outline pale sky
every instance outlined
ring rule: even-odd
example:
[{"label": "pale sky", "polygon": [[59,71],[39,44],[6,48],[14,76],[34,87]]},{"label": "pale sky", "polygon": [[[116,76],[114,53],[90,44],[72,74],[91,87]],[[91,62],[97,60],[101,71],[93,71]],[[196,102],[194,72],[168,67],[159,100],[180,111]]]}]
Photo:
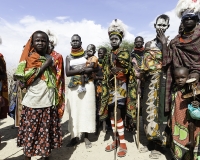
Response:
[{"label": "pale sky", "polygon": [[84,50],[89,43],[98,46],[108,41],[107,29],[112,20],[117,18],[123,21],[126,26],[127,32],[126,40],[134,41],[135,36],[143,36],[145,41],[155,38],[155,30],[153,25],[157,16],[164,13],[170,16],[170,27],[166,33],[172,39],[178,32],[178,28],[181,20],[175,15],[174,10],[178,1],[174,0],[99,0],[33,0],[0,0],[0,36],[3,42],[0,46],[0,51],[5,57],[8,67],[15,67],[19,60],[23,46],[27,41],[33,32],[37,30],[41,30],[45,31],[48,29],[52,30],[58,38],[58,44],[55,49],[58,52],[62,54],[64,58],[70,53],[71,46],[70,45],[70,39],[73,34],[78,33],[82,38],[83,46]]}]

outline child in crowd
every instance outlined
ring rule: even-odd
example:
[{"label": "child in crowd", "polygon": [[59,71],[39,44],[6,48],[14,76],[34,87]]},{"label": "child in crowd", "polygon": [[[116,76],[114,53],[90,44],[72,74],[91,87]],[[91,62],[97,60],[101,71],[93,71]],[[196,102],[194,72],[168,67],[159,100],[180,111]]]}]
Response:
[{"label": "child in crowd", "polygon": [[[191,101],[192,100],[188,97],[184,99],[185,96],[187,92],[188,88],[186,81],[188,80],[189,74],[189,70],[185,67],[174,68],[174,73],[175,87],[173,87],[172,96],[171,118],[171,122],[170,126],[172,131],[172,150],[175,158],[179,160],[186,159],[188,159],[185,157],[189,157],[190,160],[192,160],[194,156],[193,154],[196,154],[194,148],[199,143],[195,144],[195,138],[197,138],[200,134],[200,128],[196,124],[198,123],[194,124],[192,118],[189,116],[188,111],[188,103],[189,105]],[[194,129],[194,125],[196,126],[196,130]],[[190,153],[193,152],[195,153]]]},{"label": "child in crowd", "polygon": [[[93,55],[96,53],[96,49],[95,45],[91,44],[90,43],[87,47],[86,52],[87,55],[86,68],[96,68],[98,65],[98,58],[95,56]],[[87,75],[83,73],[81,76],[81,84],[77,91],[78,91],[78,93],[86,92],[85,83],[86,81],[87,83],[90,78],[91,80],[91,78],[90,74],[88,77]]]},{"label": "child in crowd", "polygon": [[18,132],[17,141],[17,147],[23,147],[24,154],[25,156],[25,160],[31,160],[31,157],[36,156],[42,156],[46,160],[48,160],[52,150],[56,148],[60,148],[62,143],[62,137],[60,119],[58,113],[58,89],[56,85],[56,75],[55,66],[53,66],[53,61],[52,57],[48,53],[49,40],[48,36],[45,32],[41,31],[35,31],[32,35],[25,46],[21,56],[20,62],[14,75],[14,78],[21,81],[26,87],[27,91],[23,99],[22,104],[23,105],[21,114],[21,118]]}]

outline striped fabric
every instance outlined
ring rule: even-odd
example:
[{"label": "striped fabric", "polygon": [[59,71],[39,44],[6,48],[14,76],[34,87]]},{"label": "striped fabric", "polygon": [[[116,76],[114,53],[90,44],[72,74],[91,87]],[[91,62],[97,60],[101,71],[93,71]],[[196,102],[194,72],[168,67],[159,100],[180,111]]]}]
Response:
[{"label": "striped fabric", "polygon": [[177,35],[173,40],[172,39],[168,47],[168,51],[166,55],[163,55],[163,67],[166,69],[167,73],[166,93],[165,102],[165,111],[168,112],[170,111],[171,97],[171,95],[172,85],[174,81],[173,78],[173,72],[174,68],[178,67],[183,66],[188,68],[190,73],[194,73],[195,72],[200,74],[200,25],[197,25],[195,29],[193,34],[189,37],[187,37],[191,40],[189,42],[185,41],[185,43],[180,43],[180,41],[181,35]]},{"label": "striped fabric", "polygon": [[122,143],[125,144],[126,143],[124,137],[124,127],[122,117],[121,119],[117,121],[117,131],[119,135],[120,145],[120,147]]}]

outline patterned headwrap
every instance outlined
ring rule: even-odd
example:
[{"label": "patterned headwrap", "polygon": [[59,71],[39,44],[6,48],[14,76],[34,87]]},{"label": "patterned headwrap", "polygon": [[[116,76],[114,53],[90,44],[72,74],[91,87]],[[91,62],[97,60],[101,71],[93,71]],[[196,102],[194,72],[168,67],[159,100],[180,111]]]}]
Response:
[{"label": "patterned headwrap", "polygon": [[193,15],[197,15],[200,19],[199,15],[200,17],[200,0],[179,0],[178,2],[175,10],[178,17],[181,18],[186,15],[189,14]]},{"label": "patterned headwrap", "polygon": [[118,19],[114,19],[116,20],[113,20],[108,29],[108,34],[109,36],[113,35],[117,35],[121,37],[122,40],[125,36],[125,34],[124,25],[122,21]]},{"label": "patterned headwrap", "polygon": [[[21,56],[20,61],[16,70],[14,74],[16,78],[16,79],[20,80],[22,86],[20,87],[29,86],[32,84],[39,73],[40,71],[40,67],[44,64],[47,59],[45,56],[42,56],[35,51],[32,45],[32,38],[35,33],[40,32],[46,34],[46,33],[41,31],[37,31],[32,34],[32,35],[25,46]],[[54,88],[55,90],[55,98],[54,98],[56,106],[58,103],[58,90],[56,86],[56,75],[54,67],[50,66],[44,72],[40,78],[46,82],[48,88]],[[47,49],[46,54],[48,54],[48,50]]]}]

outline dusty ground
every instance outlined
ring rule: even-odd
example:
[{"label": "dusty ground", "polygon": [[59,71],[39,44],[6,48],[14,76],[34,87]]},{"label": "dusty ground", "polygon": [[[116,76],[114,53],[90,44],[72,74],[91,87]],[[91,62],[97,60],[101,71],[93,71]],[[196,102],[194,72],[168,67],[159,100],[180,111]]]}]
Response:
[{"label": "dusty ground", "polygon": [[[69,141],[70,139],[70,135],[67,130],[68,116],[67,112],[66,111],[64,117],[62,121],[63,137],[63,145],[60,149],[54,150],[53,151],[51,157],[52,160],[113,160],[114,158],[114,151],[110,152],[105,152],[104,150],[106,145],[113,141],[112,140],[111,132],[107,132],[107,134],[101,131],[99,135],[97,136],[94,134],[89,135],[89,137],[92,142],[93,147],[89,149],[86,149],[82,139],[80,142],[75,148],[67,148],[66,145]],[[2,143],[0,149],[0,160],[8,159],[11,160],[22,160],[23,158],[23,153],[22,148],[17,148],[16,143],[17,128],[12,129],[13,125],[13,121],[14,120],[9,117],[8,118],[0,121],[0,133],[2,136]],[[125,139],[127,140],[127,144],[128,150],[126,157],[122,158],[118,158],[116,159],[131,160],[148,160],[149,158],[149,154],[150,152],[143,153],[139,153],[136,146],[133,135],[129,132],[125,132]],[[171,160],[170,155],[170,153],[167,149],[164,156],[163,154],[159,159],[162,160]],[[141,143],[145,143],[145,136],[143,132],[141,132]],[[40,157],[33,157],[32,160],[41,159]],[[142,146],[142,144],[139,145]]]},{"label": "dusty ground", "polygon": [[[64,115],[62,120],[63,142],[63,146],[59,149],[53,150],[51,156],[51,160],[114,160],[114,151],[110,152],[105,152],[105,147],[112,142],[112,132],[107,132],[106,134],[100,130],[100,132],[98,136],[94,134],[89,134],[89,138],[92,142],[92,148],[86,149],[82,138],[80,142],[76,147],[72,148],[67,148],[66,145],[70,139],[70,135],[67,130],[68,119],[68,115],[67,110]],[[23,160],[24,158],[22,148],[18,148],[16,145],[16,138],[18,130],[17,128],[13,128],[14,120],[9,117],[8,118],[0,121],[0,133],[2,136],[2,143],[0,147],[0,160]],[[118,160],[149,160],[150,151],[145,153],[139,153],[135,141],[133,134],[129,132],[125,132],[125,138],[127,141],[127,145],[128,151],[126,157],[120,158],[115,158]],[[145,136],[144,132],[142,129],[142,122],[140,121],[141,126],[140,131],[140,143],[141,141],[140,147],[147,142]],[[163,155],[158,160],[171,160],[171,155],[169,150],[164,150]],[[39,157],[33,157],[32,160],[42,159]],[[69,80],[70,79],[66,78],[66,89]],[[66,93],[67,96],[67,90]]]}]

